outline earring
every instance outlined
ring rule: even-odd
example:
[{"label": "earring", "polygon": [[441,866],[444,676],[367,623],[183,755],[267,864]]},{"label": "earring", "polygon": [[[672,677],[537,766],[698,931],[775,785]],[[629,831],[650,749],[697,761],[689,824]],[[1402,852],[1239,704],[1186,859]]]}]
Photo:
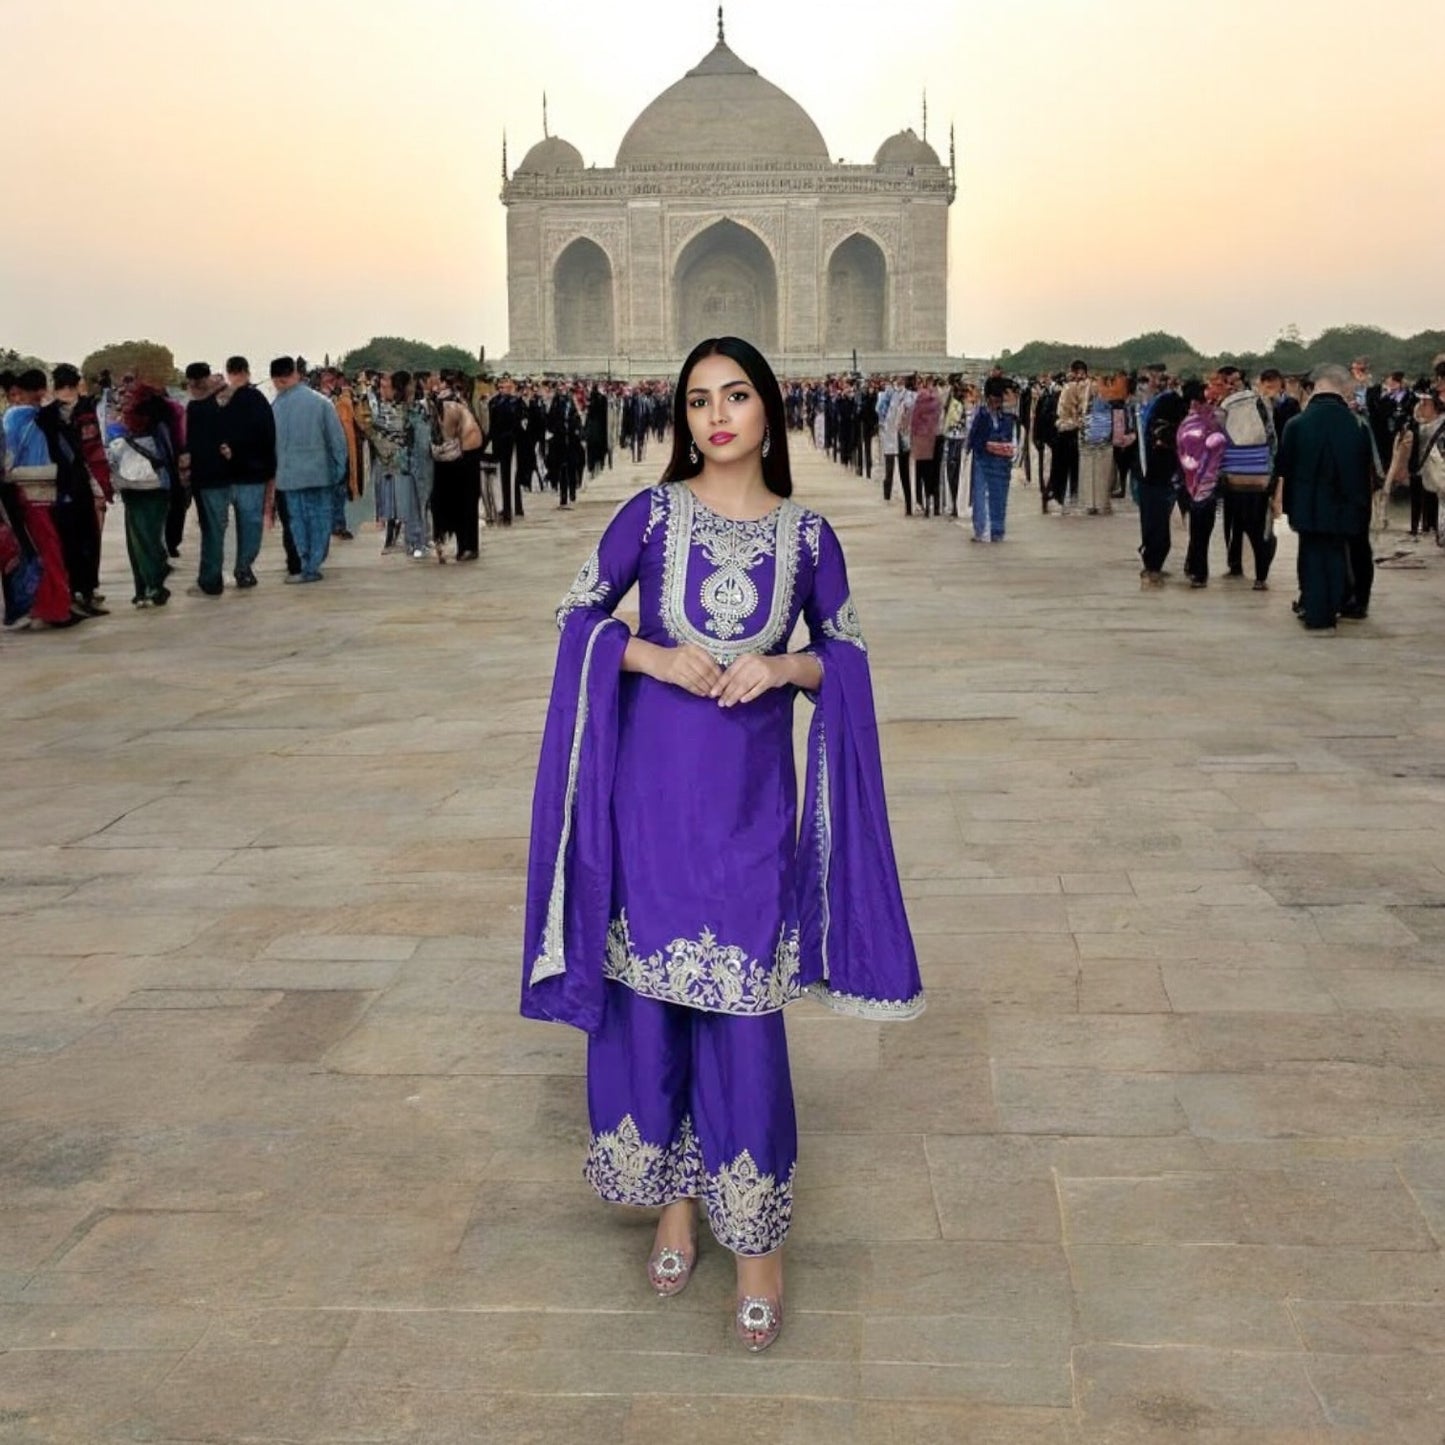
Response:
[{"label": "earring", "polygon": [[700,456],[694,439],[690,444],[689,449],[689,459],[692,465],[697,466],[700,461]]},{"label": "earring", "polygon": [[765,458],[769,455],[771,442],[770,433],[770,429],[765,427],[764,437],[762,442],[761,451],[762,456]]}]

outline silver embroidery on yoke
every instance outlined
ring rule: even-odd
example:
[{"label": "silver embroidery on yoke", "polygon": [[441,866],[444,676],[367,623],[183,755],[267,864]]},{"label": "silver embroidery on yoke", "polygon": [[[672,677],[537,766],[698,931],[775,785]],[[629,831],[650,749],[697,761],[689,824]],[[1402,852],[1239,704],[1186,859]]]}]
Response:
[{"label": "silver embroidery on yoke", "polygon": [[[667,634],[676,642],[701,646],[724,668],[745,653],[767,654],[786,641],[797,577],[799,533],[807,513],[786,498],[769,516],[751,521],[736,521],[719,516],[699,502],[685,483],[670,484],[664,560],[662,615]],[[693,625],[687,613],[689,560],[694,540],[713,569],[700,587],[700,601],[708,620],[701,629]],[[770,555],[776,559],[771,604],[762,627],[750,636],[742,636],[744,624],[755,617],[762,603],[758,589],[748,574]]]},{"label": "silver embroidery on yoke", "polygon": [[653,954],[641,956],[633,943],[625,909],[610,924],[603,973],[644,996],[709,1012],[743,1015],[773,1013],[801,995],[799,930],[795,927],[782,933],[769,962],[753,959],[742,947],[720,943],[711,929],[704,928],[697,939],[676,938]]}]

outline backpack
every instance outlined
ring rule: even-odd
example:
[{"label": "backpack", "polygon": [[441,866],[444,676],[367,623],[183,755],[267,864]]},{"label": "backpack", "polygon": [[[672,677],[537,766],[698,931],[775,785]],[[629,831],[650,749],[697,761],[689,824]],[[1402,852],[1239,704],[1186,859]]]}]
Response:
[{"label": "backpack", "polygon": [[1108,402],[1095,396],[1091,401],[1084,419],[1082,440],[1087,444],[1097,446],[1108,443],[1112,437],[1112,409]]},{"label": "backpack", "polygon": [[1243,392],[1227,398],[1222,404],[1224,427],[1231,446],[1237,448],[1249,448],[1265,446],[1269,441],[1268,419],[1263,401],[1253,392]]}]

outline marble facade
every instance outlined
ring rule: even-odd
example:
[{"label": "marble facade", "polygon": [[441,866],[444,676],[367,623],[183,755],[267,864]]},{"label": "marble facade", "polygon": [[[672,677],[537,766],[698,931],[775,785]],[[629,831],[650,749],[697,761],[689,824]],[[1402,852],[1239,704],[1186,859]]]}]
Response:
[{"label": "marble facade", "polygon": [[927,142],[908,129],[886,139],[870,165],[833,162],[817,126],[796,102],[742,61],[727,45],[721,29],[713,51],[643,111],[625,135],[612,167],[586,166],[579,150],[557,135],[542,138],[504,181],[501,197],[507,211],[510,350],[504,364],[513,372],[580,371],[642,376],[671,373],[698,338],[730,332],[755,340],[782,372],[821,372],[858,364],[865,369],[944,368],[947,354],[948,210],[955,197],[955,174]]}]

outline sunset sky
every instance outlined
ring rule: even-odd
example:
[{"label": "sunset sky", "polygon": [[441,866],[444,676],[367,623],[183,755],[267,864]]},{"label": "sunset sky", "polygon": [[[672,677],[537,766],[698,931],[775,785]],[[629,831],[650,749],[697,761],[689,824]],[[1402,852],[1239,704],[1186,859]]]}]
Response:
[{"label": "sunset sky", "polygon": [[[506,351],[505,218],[498,196],[503,127],[514,165],[541,134],[541,93],[548,92],[551,130],[577,144],[588,164],[609,165],[632,118],[712,47],[715,3],[490,5],[474,0],[269,0],[213,5],[187,0],[131,0],[118,8],[86,0],[0,1],[5,105],[16,133],[7,158],[0,344],[60,361],[110,341],[145,337],[171,345],[179,361],[299,351],[316,360],[385,333]],[[1105,0],[952,0],[935,6],[730,0],[725,13],[730,47],[811,113],[835,157],[867,162],[887,134],[920,121],[921,93],[927,87],[930,140],[946,155],[949,121],[958,129],[959,197],[951,213],[950,350],[979,357],[1041,337],[1104,343],[1154,328],[1180,333],[1203,349],[1262,347],[1290,322],[1309,335],[1334,322],[1371,322],[1404,334],[1445,324],[1445,185],[1441,185],[1440,0],[1406,0],[1383,10],[1359,0],[1137,5]]]}]

